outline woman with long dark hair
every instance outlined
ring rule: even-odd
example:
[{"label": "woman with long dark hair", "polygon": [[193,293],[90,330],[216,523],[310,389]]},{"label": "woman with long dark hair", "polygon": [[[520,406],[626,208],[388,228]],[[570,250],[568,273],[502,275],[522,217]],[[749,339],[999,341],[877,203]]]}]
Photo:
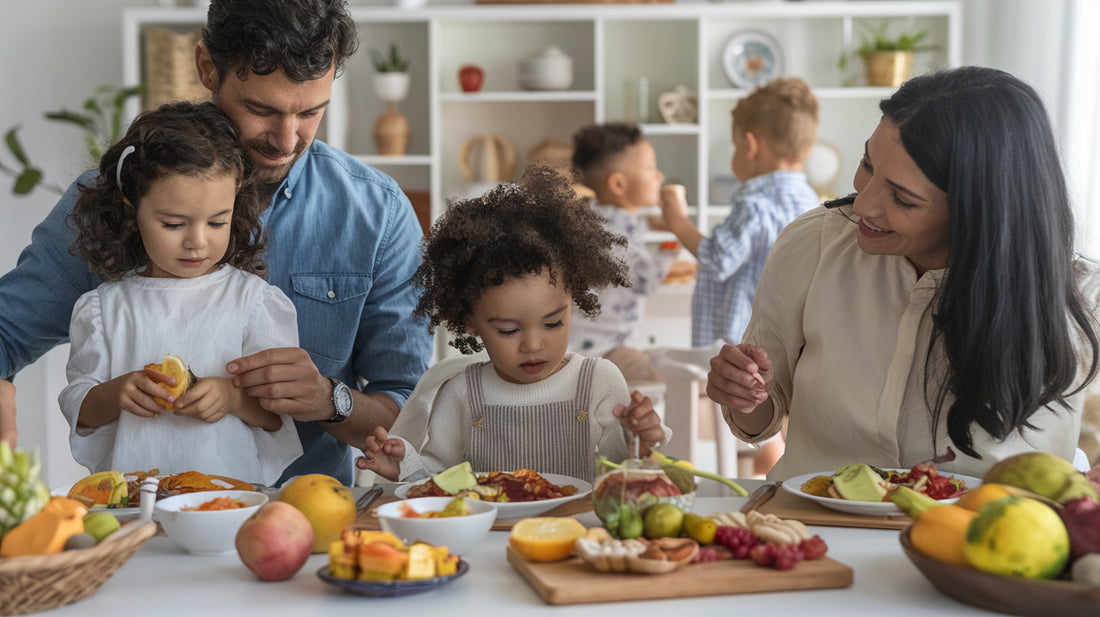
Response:
[{"label": "woman with long dark hair", "polygon": [[997,461],[1020,451],[1043,450],[1073,460],[1078,438],[1085,385],[1095,376],[1100,348],[1094,314],[1097,296],[1090,265],[1073,253],[1073,217],[1053,132],[1042,102],[1033,89],[1008,73],[982,67],[961,67],[912,78],[879,106],[884,116],[868,141],[854,179],[855,194],[800,217],[780,235],[761,278],[751,320],[741,345],[724,347],[712,361],[707,392],[719,404],[734,434],[751,444],[777,433],[788,418],[787,451],[769,475],[779,479],[862,461],[884,467],[906,467],[935,458],[943,469],[979,476]]}]

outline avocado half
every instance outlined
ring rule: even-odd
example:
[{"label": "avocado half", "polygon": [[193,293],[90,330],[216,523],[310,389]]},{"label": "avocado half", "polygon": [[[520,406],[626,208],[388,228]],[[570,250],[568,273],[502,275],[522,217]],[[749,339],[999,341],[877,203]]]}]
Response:
[{"label": "avocado half", "polygon": [[886,481],[872,466],[862,463],[842,466],[832,476],[833,484],[837,491],[844,499],[857,501],[882,502],[887,492]]}]

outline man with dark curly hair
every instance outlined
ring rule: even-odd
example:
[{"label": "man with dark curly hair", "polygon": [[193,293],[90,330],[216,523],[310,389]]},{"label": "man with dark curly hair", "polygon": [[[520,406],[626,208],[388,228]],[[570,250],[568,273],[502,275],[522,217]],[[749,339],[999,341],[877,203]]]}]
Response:
[{"label": "man with dark curly hair", "polygon": [[596,453],[618,462],[629,455],[636,435],[641,455],[671,438],[648,398],[628,390],[624,377],[610,361],[567,352],[573,306],[590,317],[600,313],[599,291],[608,286],[629,286],[627,265],[612,252],[624,239],[606,229],[598,213],[576,198],[572,188],[552,169],[533,167],[520,185],[501,185],[478,197],[457,202],[436,222],[424,247],[424,260],[413,281],[423,291],[416,312],[455,336],[454,346],[467,355],[438,362],[425,374],[389,433],[378,427],[357,464],[393,481],[421,479],[467,460],[478,470],[528,469],[594,480]]},{"label": "man with dark curly hair", "polygon": [[[226,366],[236,385],[260,400],[265,409],[294,417],[305,453],[286,469],[281,479],[312,472],[327,473],[350,485],[354,470],[351,446],[362,447],[375,426],[389,427],[431,358],[431,340],[422,321],[410,317],[417,298],[409,281],[421,260],[417,247],[422,234],[409,202],[392,178],[315,139],[334,80],[358,45],[356,27],[343,0],[212,0],[195,59],[200,80],[211,91],[213,100],[231,119],[270,201],[261,218],[267,238],[267,280],[285,291],[297,308],[300,348],[271,349],[234,360]],[[67,341],[69,318],[76,298],[101,283],[79,259],[67,253],[75,235],[63,223],[79,193],[78,185],[94,182],[96,171],[80,177],[37,230],[15,269],[0,280],[0,378],[0,437],[14,446],[16,433],[12,375],[54,346]]]}]

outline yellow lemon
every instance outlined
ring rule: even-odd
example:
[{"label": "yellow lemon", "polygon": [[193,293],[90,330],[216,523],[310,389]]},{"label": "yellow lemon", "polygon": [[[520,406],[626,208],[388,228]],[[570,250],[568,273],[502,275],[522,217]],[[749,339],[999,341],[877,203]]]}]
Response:
[{"label": "yellow lemon", "polygon": [[1057,578],[1066,566],[1069,556],[1069,539],[1067,530],[1059,516],[1052,508],[1037,500],[1023,497],[1009,496],[988,503],[980,508],[966,529],[965,557],[973,567],[983,571],[1001,575],[1040,579]]},{"label": "yellow lemon", "polygon": [[310,474],[295,478],[285,485],[278,499],[290,504],[302,512],[310,522],[314,532],[313,553],[327,553],[331,543],[340,537],[342,530],[354,523],[356,516],[356,505],[350,490],[333,477],[323,474]]},{"label": "yellow lemon", "polygon": [[514,525],[510,533],[509,542],[511,547],[526,558],[533,561],[555,561],[567,559],[573,552],[576,539],[586,536],[587,529],[575,519],[564,517],[536,517],[521,520]]}]

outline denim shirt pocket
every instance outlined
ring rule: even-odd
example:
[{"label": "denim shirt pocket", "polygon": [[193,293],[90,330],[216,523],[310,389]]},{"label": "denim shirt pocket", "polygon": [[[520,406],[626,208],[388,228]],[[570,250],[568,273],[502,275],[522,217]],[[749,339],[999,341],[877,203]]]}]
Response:
[{"label": "denim shirt pocket", "polygon": [[300,345],[310,353],[322,374],[340,376],[351,363],[353,347],[363,314],[363,307],[372,286],[371,276],[356,274],[313,273],[291,274],[291,285],[294,292],[293,302],[298,312],[298,321]]}]

